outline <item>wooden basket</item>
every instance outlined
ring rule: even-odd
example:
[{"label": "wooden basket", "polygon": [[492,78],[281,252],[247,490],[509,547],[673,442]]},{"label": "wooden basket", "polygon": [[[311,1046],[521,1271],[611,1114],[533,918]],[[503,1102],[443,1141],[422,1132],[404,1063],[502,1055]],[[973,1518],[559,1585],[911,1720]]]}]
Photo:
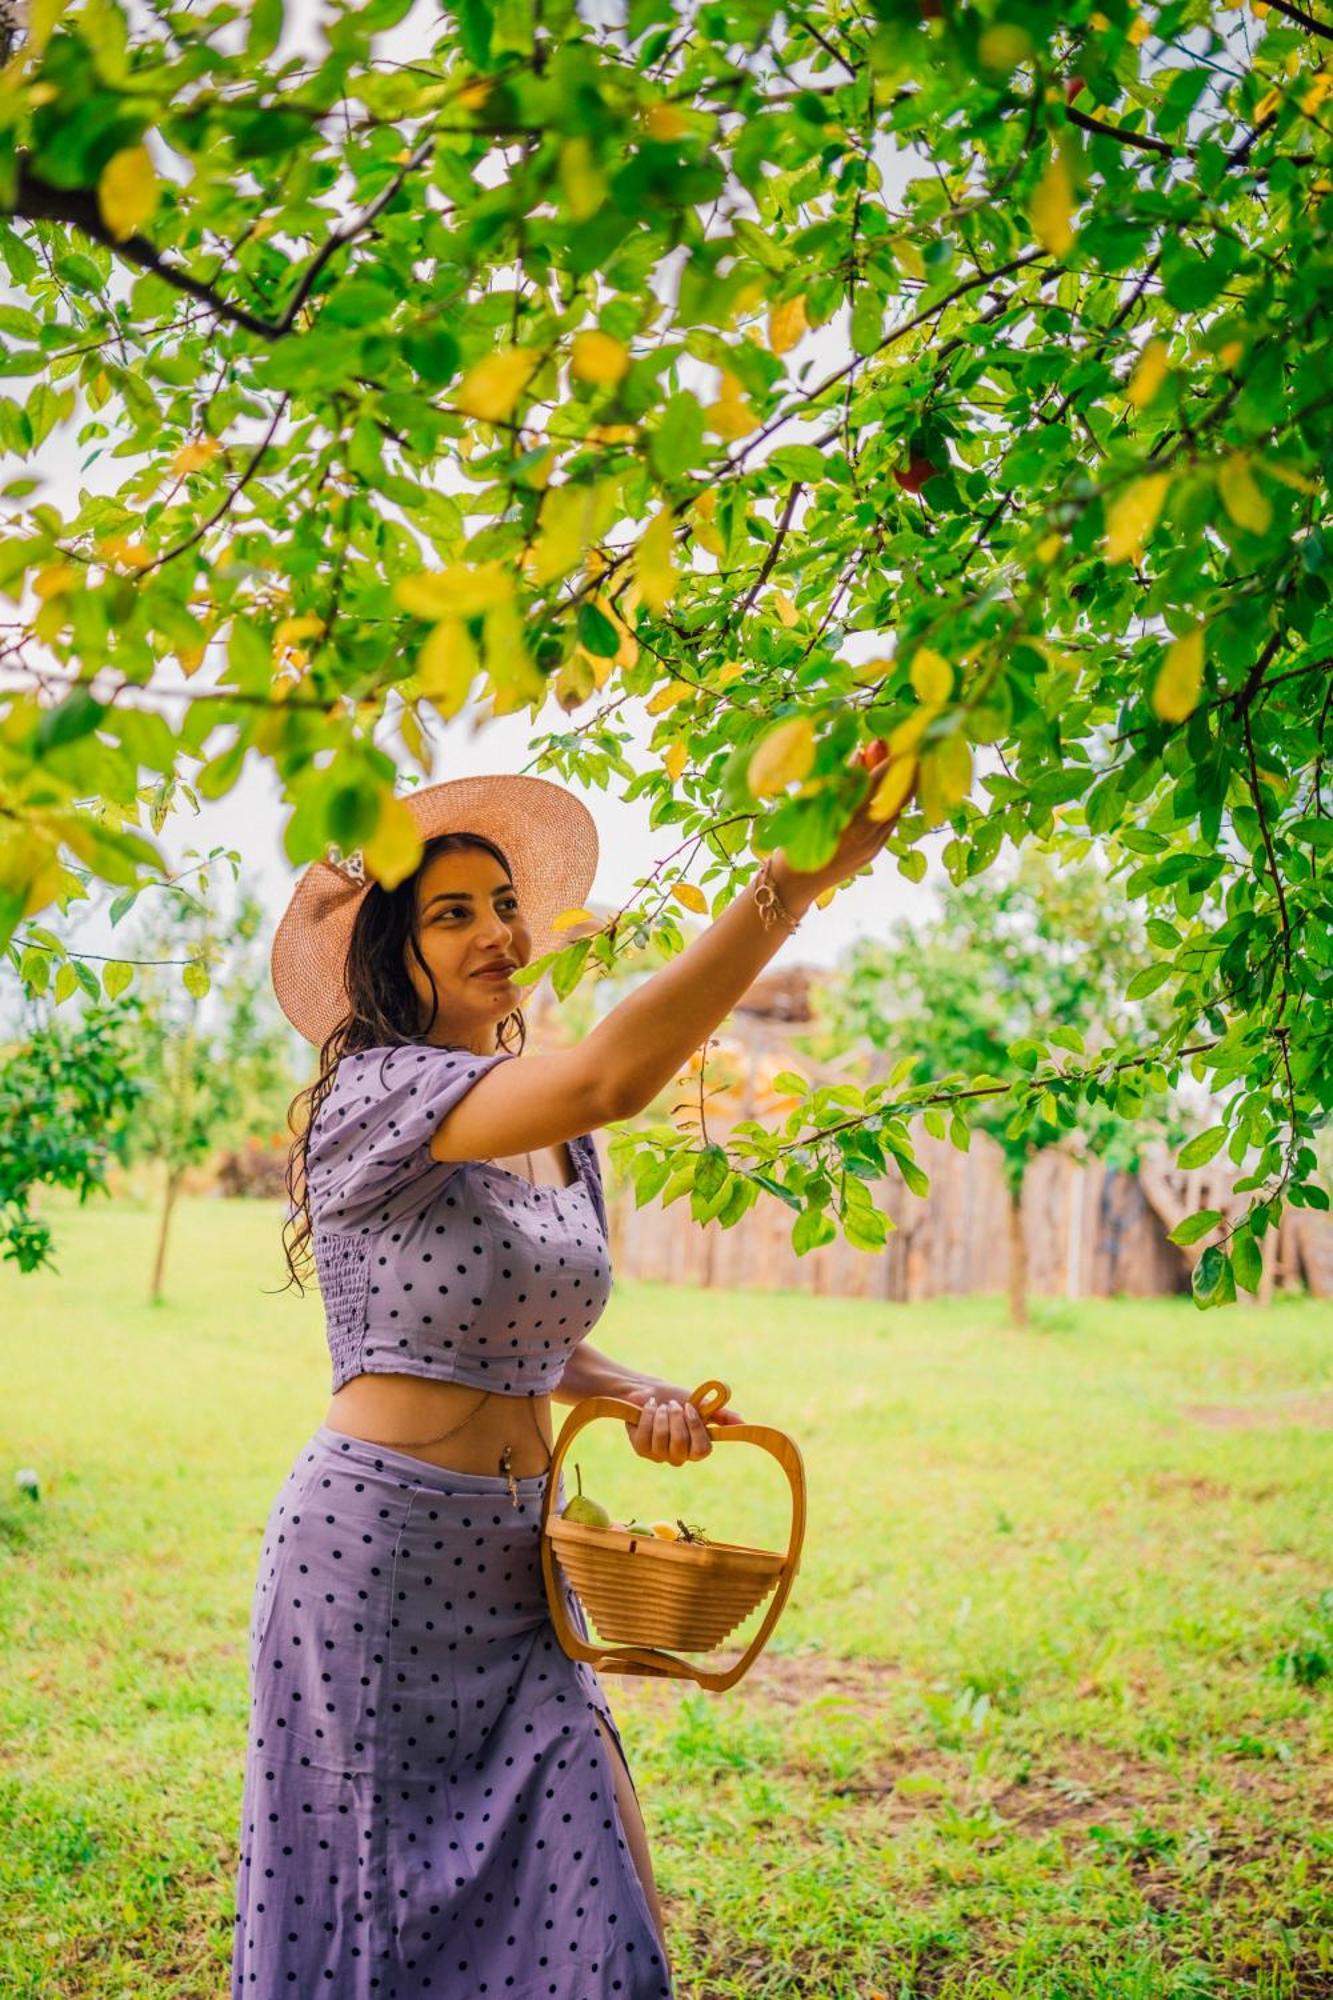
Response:
[{"label": "wooden basket", "polygon": [[[771,1632],[795,1581],[805,1527],[805,1481],[800,1451],[787,1435],[771,1427],[750,1424],[707,1426],[713,1443],[752,1443],[772,1453],[788,1476],[794,1505],[786,1553],[722,1542],[686,1543],[638,1531],[605,1529],[564,1520],[554,1509],[562,1460],[580,1429],[602,1417],[638,1424],[640,1407],[617,1397],[588,1397],[573,1407],[556,1441],[543,1495],[540,1544],[544,1585],[558,1642],[569,1657],[590,1661],[596,1670],[653,1676],[687,1677],[714,1691],[730,1687],[749,1669]],[[739,1661],[726,1670],[713,1670],[663,1649],[706,1652],[716,1648],[772,1592],[767,1612]],[[690,1398],[704,1421],[726,1407],[731,1393],[727,1384],[710,1378]],[[578,1631],[570,1617],[566,1589],[591,1616],[603,1644],[593,1644]]]}]

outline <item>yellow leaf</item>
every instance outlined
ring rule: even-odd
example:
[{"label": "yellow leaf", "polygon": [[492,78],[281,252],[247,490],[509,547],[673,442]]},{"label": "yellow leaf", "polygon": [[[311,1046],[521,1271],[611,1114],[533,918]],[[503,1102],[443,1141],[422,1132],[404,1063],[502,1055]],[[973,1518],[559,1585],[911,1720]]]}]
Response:
[{"label": "yellow leaf", "polygon": [[700,914],[708,914],[708,904],[705,897],[695,884],[683,880],[672,885],[671,893],[683,906],[693,912]]},{"label": "yellow leaf", "polygon": [[923,254],[915,241],[906,235],[899,235],[888,239],[890,248],[897,264],[906,275],[918,281],[924,281],[926,275]]},{"label": "yellow leaf", "polygon": [[658,142],[670,143],[686,136],[690,129],[688,120],[675,105],[665,102],[658,102],[649,107],[644,114],[644,126],[650,137]]},{"label": "yellow leaf", "polygon": [[159,182],[146,146],[136,145],[117,152],[108,160],[99,177],[97,197],[102,220],[116,241],[121,242],[135,234],[154,215],[159,199]]},{"label": "yellow leaf", "polygon": [[688,680],[672,678],[664,682],[645,705],[645,714],[656,716],[665,713],[684,702],[692,700],[697,690]]},{"label": "yellow leaf", "polygon": [[1253,121],[1257,124],[1262,124],[1281,102],[1281,88],[1273,85],[1254,106]]},{"label": "yellow leaf", "polygon": [[592,669],[591,657],[580,647],[576,647],[559,668],[549,683],[557,701],[565,712],[570,713],[588,699],[598,684]]},{"label": "yellow leaf", "polygon": [[1063,545],[1063,537],[1057,532],[1051,532],[1038,544],[1035,552],[1038,560],[1048,565],[1056,559]]},{"label": "yellow leaf", "polygon": [[914,691],[922,702],[939,705],[949,701],[953,688],[953,668],[937,651],[922,647],[914,655],[910,669],[910,680]]},{"label": "yellow leaf", "polygon": [[910,754],[897,758],[891,757],[869,801],[868,816],[876,823],[895,818],[901,811],[910,795],[917,774],[918,766],[916,756]]},{"label": "yellow leaf", "polygon": [[786,593],[776,592],[773,599],[774,607],[783,626],[790,629],[798,623],[799,613],[792,599]]},{"label": "yellow leaf", "polygon": [[480,665],[477,649],[463,621],[456,617],[447,617],[436,624],[417,656],[416,670],[419,688],[444,720],[452,718],[464,705]]},{"label": "yellow leaf", "polygon": [[614,505],[614,488],[607,482],[587,484],[568,481],[546,491],[538,519],[539,532],[531,553],[529,575],[537,587],[565,574],[575,567],[609,524]]},{"label": "yellow leaf", "polygon": [[1239,339],[1233,339],[1222,344],[1218,351],[1218,361],[1224,368],[1231,370],[1241,361],[1245,352],[1245,343]]},{"label": "yellow leaf", "polygon": [[1139,560],[1145,542],[1160,514],[1170,482],[1168,474],[1156,473],[1133,481],[1126,490],[1110,501],[1106,508],[1105,553],[1108,561]]},{"label": "yellow leaf", "polygon": [[1140,17],[1135,19],[1128,30],[1127,39],[1132,46],[1139,46],[1147,39],[1151,31],[1147,21]]},{"label": "yellow leaf", "polygon": [[414,818],[403,801],[390,793],[384,793],[381,802],[381,809],[374,833],[365,843],[362,852],[366,869],[380,885],[390,890],[408,876],[420,861],[423,845],[422,836]]},{"label": "yellow leaf", "polygon": [[731,660],[724,664],[714,677],[718,686],[725,686],[744,675],[746,671],[746,663],[741,660]]},{"label": "yellow leaf", "polygon": [[914,752],[931,721],[941,712],[938,706],[927,703],[915,711],[891,731],[887,739],[890,755],[895,757]]},{"label": "yellow leaf", "polygon": [[984,30],[978,41],[978,53],[983,66],[993,71],[1007,74],[1031,57],[1034,46],[1026,30],[1015,24],[997,23]]},{"label": "yellow leaf", "polygon": [[812,766],[815,752],[815,736],[813,724],[809,718],[797,716],[781,723],[759,743],[750,758],[747,767],[747,784],[752,797],[763,797],[781,793],[789,783],[803,781]]},{"label": "yellow leaf", "polygon": [[923,755],[919,768],[918,799],[928,826],[934,826],[945,818],[967,795],[972,779],[972,758],[970,746],[959,732],[943,739]]},{"label": "yellow leaf", "polygon": [[32,580],[35,594],[43,600],[66,594],[78,584],[83,573],[79,566],[67,563],[58,563],[45,566],[36,572]]},{"label": "yellow leaf", "polygon": [[466,372],[453,398],[456,408],[480,421],[499,422],[510,417],[525,387],[542,359],[538,351],[526,348],[510,348],[485,356]]},{"label": "yellow leaf", "polygon": [[796,347],[809,329],[805,308],[805,298],[803,294],[775,306],[770,312],[768,326],[770,350],[775,354],[783,354]]},{"label": "yellow leaf", "polygon": [[757,427],[758,420],[744,397],[743,385],[732,371],[722,367],[720,390],[717,400],[704,408],[710,427],[726,440],[731,441],[746,435]]},{"label": "yellow leaf", "polygon": [[509,600],[513,593],[513,580],[498,561],[473,567],[463,564],[452,565],[440,572],[423,571],[396,579],[393,588],[394,601],[402,610],[431,622],[453,614],[468,616],[484,611]]},{"label": "yellow leaf", "polygon": [[1150,403],[1169,373],[1168,349],[1165,342],[1157,337],[1148,341],[1138,359],[1125,391],[1126,399],[1134,408],[1142,409]]},{"label": "yellow leaf", "polygon": [[273,651],[275,655],[305,638],[322,635],[324,628],[324,620],[316,614],[302,614],[280,620],[274,630]]},{"label": "yellow leaf", "polygon": [[594,923],[598,921],[594,914],[585,908],[576,906],[561,911],[551,921],[551,929],[560,932],[582,923]]},{"label": "yellow leaf", "polygon": [[1255,482],[1247,454],[1236,454],[1219,468],[1217,476],[1218,487],[1226,512],[1238,526],[1259,534],[1265,533],[1271,524],[1272,516],[1271,504]]},{"label": "yellow leaf", "polygon": [[677,575],[673,555],[674,516],[669,508],[664,508],[651,523],[641,538],[634,552],[633,569],[643,602],[654,615],[660,615],[668,603],[675,588]]},{"label": "yellow leaf", "polygon": [[1168,646],[1152,692],[1152,707],[1158,718],[1170,722],[1183,722],[1197,707],[1201,687],[1204,659],[1203,626],[1198,626]]},{"label": "yellow leaf", "polygon": [[493,712],[497,717],[544,700],[547,681],[529,654],[524,622],[512,600],[488,608],[483,621],[486,677],[493,694]]},{"label": "yellow leaf", "polygon": [[673,783],[678,781],[688,760],[688,746],[683,742],[677,741],[669,746],[663,756],[663,765]]},{"label": "yellow leaf", "polygon": [[694,537],[705,550],[716,557],[721,558],[725,551],[725,544],[715,522],[717,494],[711,487],[700,494],[690,508],[690,525]]},{"label": "yellow leaf", "polygon": [[606,181],[586,137],[577,135],[570,138],[561,149],[558,166],[560,184],[572,219],[576,222],[587,220],[598,212],[606,199]]},{"label": "yellow leaf", "polygon": [[1333,71],[1321,69],[1314,78],[1309,88],[1299,101],[1302,113],[1307,116],[1315,112],[1328,96],[1333,95]]},{"label": "yellow leaf", "polygon": [[144,569],[154,561],[151,550],[142,541],[132,541],[128,536],[110,535],[98,542],[98,551],[110,561],[119,562],[131,568]]},{"label": "yellow leaf", "polygon": [[420,721],[414,705],[405,701],[399,710],[398,723],[399,733],[410,755],[423,775],[430,775],[431,760]]},{"label": "yellow leaf", "polygon": [[492,82],[488,79],[471,83],[458,93],[458,101],[460,106],[470,111],[478,111],[482,109],[490,95],[492,87]]},{"label": "yellow leaf", "polygon": [[1034,236],[1053,255],[1062,256],[1072,248],[1075,238],[1071,220],[1074,207],[1074,194],[1068,166],[1062,154],[1057,149],[1052,154],[1034,195],[1029,213]]},{"label": "yellow leaf", "polygon": [[574,336],[571,351],[571,372],[578,379],[602,387],[613,387],[620,382],[630,367],[630,356],[624,344],[599,329],[585,329]]},{"label": "yellow leaf", "polygon": [[179,449],[171,463],[171,469],[174,474],[183,475],[202,469],[215,457],[219,449],[218,440],[211,438],[189,441]]}]

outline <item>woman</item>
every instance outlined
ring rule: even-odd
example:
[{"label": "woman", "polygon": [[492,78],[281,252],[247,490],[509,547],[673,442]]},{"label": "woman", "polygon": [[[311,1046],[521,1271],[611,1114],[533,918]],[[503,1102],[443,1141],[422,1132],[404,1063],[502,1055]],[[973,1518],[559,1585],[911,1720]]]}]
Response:
[{"label": "woman", "polygon": [[[625,998],[573,1049],[519,1060],[524,1025],[511,972],[562,941],[553,919],[586,900],[596,868],[596,834],[586,808],[564,788],[541,779],[493,776],[434,785],[404,800],[426,842],[416,872],[388,891],[353,864],[315,863],[301,879],[274,941],[273,979],[283,1009],[321,1054],[291,1162],[288,1261],[297,1284],[314,1254],[332,1363],[332,1402],[271,1505],[250,1626],[251,1717],[243,1796],[232,1978],[233,2000],[330,1994],[337,2000],[671,2000],[671,1975],[641,1814],[600,1676],[558,1647],[543,1588],[538,1544],[542,1490],[552,1451],[551,1405],[606,1392],[638,1404],[642,1415],[627,1430],[638,1455],[679,1466],[713,1447],[682,1386],[630,1370],[586,1343],[610,1293],[606,1216],[593,1130],[644,1108],[731,1010],[815,897],[871,861],[890,829],[860,808],[826,870],[799,875],[777,853],[690,948]],[[589,1637],[577,1598],[565,1588],[571,1623]]]}]

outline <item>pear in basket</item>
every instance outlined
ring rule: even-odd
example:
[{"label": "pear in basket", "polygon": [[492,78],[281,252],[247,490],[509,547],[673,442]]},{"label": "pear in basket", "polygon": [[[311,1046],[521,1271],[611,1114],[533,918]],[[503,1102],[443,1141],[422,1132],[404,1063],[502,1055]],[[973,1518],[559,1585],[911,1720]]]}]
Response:
[{"label": "pear in basket", "polygon": [[583,1493],[581,1482],[581,1469],[576,1462],[575,1468],[578,1488],[575,1496],[570,1498],[561,1512],[561,1518],[579,1524],[602,1527],[611,1526],[611,1518],[604,1506]]}]

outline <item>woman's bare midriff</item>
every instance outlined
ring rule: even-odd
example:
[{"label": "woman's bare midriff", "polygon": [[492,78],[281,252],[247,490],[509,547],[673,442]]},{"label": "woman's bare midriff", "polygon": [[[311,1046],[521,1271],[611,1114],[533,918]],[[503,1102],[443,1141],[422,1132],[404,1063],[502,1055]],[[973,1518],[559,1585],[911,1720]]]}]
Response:
[{"label": "woman's bare midriff", "polygon": [[[511,1446],[510,1469],[516,1479],[545,1473],[553,1447],[550,1395],[519,1397],[404,1374],[359,1374],[334,1393],[324,1422],[329,1429],[401,1451],[447,1470],[498,1476],[504,1447]],[[570,1186],[573,1164],[564,1146],[535,1152],[531,1155],[534,1185]],[[528,1178],[528,1155],[497,1157],[492,1164]],[[457,1427],[455,1434],[437,1443],[394,1443],[399,1439],[430,1440]]]},{"label": "woman's bare midriff", "polygon": [[[324,1422],[329,1429],[389,1447],[448,1470],[498,1476],[505,1445],[512,1446],[510,1465],[515,1479],[545,1473],[553,1447],[549,1395],[521,1397],[398,1374],[363,1374],[346,1383],[333,1396]],[[438,1443],[400,1443],[395,1440],[429,1440],[457,1427],[456,1434]]]}]

